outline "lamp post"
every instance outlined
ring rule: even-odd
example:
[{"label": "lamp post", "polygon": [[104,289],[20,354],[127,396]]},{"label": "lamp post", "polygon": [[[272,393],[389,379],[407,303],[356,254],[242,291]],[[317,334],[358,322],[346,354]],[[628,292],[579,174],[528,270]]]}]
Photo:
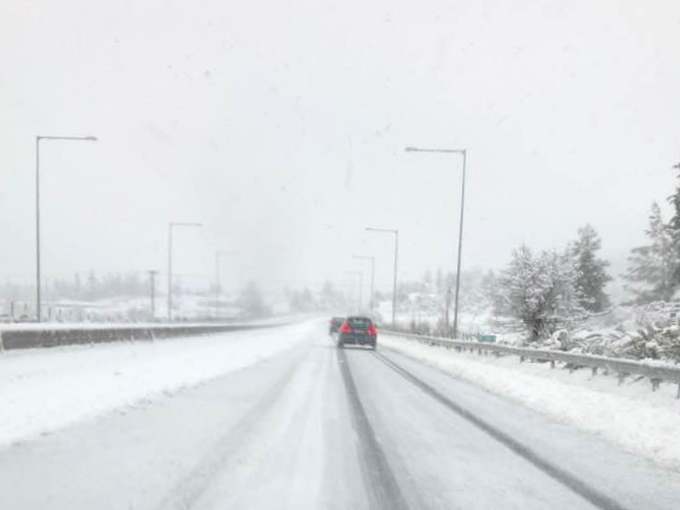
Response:
[{"label": "lamp post", "polygon": [[369,306],[371,313],[373,313],[374,307],[374,292],[375,270],[375,257],[373,256],[357,255],[353,255],[352,258],[358,260],[366,261],[370,261],[371,265],[371,278],[370,287]]},{"label": "lamp post", "polygon": [[36,212],[36,318],[37,322],[41,322],[41,309],[42,305],[41,298],[41,235],[40,212],[40,142],[43,140],[68,141],[97,141],[97,138],[93,136],[42,136],[38,135],[36,137],[36,144],[35,148],[36,156],[36,178],[35,182]]},{"label": "lamp post", "polygon": [[456,284],[454,306],[454,313],[453,336],[456,339],[458,332],[458,314],[459,302],[460,280],[463,234],[464,214],[465,192],[466,171],[467,149],[432,149],[412,147],[406,147],[404,151],[409,152],[440,153],[458,154],[462,156],[462,161],[463,165],[462,170],[461,203],[459,223],[457,259],[456,280]]},{"label": "lamp post", "polygon": [[167,313],[168,317],[168,322],[172,322],[172,296],[173,292],[172,287],[172,280],[173,274],[172,270],[173,240],[173,228],[178,227],[202,227],[202,223],[182,222],[169,222],[168,227],[168,288],[167,305],[168,309]]},{"label": "lamp post", "polygon": [[399,241],[399,233],[398,229],[367,227],[364,229],[367,231],[382,233],[389,233],[394,235],[395,244],[394,245],[394,256],[393,279],[393,292],[392,315],[392,327],[395,328],[396,324],[396,314],[397,292],[398,257]]}]

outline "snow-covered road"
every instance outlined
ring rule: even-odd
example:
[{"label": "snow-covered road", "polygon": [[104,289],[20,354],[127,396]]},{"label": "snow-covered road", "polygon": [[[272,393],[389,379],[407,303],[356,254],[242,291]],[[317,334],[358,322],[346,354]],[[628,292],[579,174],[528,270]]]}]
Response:
[{"label": "snow-covered road", "polygon": [[[137,395],[134,406],[111,400],[112,410],[90,416],[84,413],[39,437],[31,435],[0,447],[0,509],[63,509],[370,508],[502,508],[533,509],[618,508],[680,508],[680,475],[623,451],[596,436],[575,429],[392,350],[379,348],[377,353],[349,348],[338,352],[326,334],[325,323],[319,322],[260,333],[251,332],[252,341],[224,342],[230,334],[188,342],[149,346],[167,367],[161,379],[143,377],[142,365],[130,371],[142,386],[135,395],[131,379],[123,384],[128,399]],[[135,368],[134,359],[145,358],[137,353],[125,362]]]}]

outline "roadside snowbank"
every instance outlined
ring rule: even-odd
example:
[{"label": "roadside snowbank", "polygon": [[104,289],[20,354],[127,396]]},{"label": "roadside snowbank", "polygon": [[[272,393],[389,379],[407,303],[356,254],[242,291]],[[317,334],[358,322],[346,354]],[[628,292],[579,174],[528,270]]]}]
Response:
[{"label": "roadside snowbank", "polygon": [[159,394],[170,393],[255,363],[309,339],[311,333],[319,327],[315,321],[301,324],[264,330],[233,332],[200,337],[182,338],[152,342],[118,343],[5,352],[0,355],[0,446],[22,439],[28,439],[123,406],[134,404]]},{"label": "roadside snowbank", "polygon": [[562,369],[550,369],[547,363],[519,363],[516,357],[486,357],[429,346],[395,336],[383,335],[380,340],[381,344],[437,367],[451,374],[479,385],[492,392],[506,396],[560,421],[603,436],[628,451],[652,460],[680,472],[680,441],[677,434],[680,429],[680,401],[674,398],[676,389],[674,385],[662,384],[659,390],[653,393],[646,379],[618,386],[616,377],[592,376],[590,370],[579,370],[572,374]]}]

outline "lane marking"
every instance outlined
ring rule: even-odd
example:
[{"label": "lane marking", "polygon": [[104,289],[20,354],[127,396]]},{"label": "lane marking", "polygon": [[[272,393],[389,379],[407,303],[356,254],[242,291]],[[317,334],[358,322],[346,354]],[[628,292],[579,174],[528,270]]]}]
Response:
[{"label": "lane marking", "polygon": [[409,508],[402,494],[398,484],[390,467],[384,452],[376,438],[358,394],[356,386],[350,370],[347,355],[343,349],[338,349],[338,362],[345,386],[359,441],[359,452],[362,462],[361,467],[367,480],[366,486],[370,498],[371,508],[382,508],[390,510],[397,510]]},{"label": "lane marking", "polygon": [[371,352],[375,357],[404,378],[422,390],[437,401],[474,425],[563,485],[567,487],[594,505],[604,510],[627,510],[627,508],[608,496],[600,492],[572,474],[547,460],[535,451],[448,398],[436,389],[379,352]]}]

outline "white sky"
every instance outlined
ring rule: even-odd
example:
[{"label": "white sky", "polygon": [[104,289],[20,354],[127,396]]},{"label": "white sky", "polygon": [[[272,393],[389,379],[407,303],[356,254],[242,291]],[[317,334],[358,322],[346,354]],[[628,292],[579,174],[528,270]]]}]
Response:
[{"label": "white sky", "polygon": [[511,249],[524,241],[534,248],[562,247],[584,222],[591,222],[603,237],[604,254],[620,266],[630,248],[641,243],[651,201],[663,201],[675,185],[672,167],[680,158],[680,2],[672,0],[376,1],[164,1],[6,0],[0,6],[0,238],[2,242],[0,277],[30,282],[34,271],[34,135],[97,135],[99,143],[43,142],[41,153],[44,272],[48,277],[82,271],[166,270],[167,221],[202,221],[204,229],[177,231],[177,272],[212,276],[215,249],[234,249],[239,254],[224,260],[224,278],[235,285],[254,275],[262,281],[312,283],[328,278],[346,279],[345,271],[356,269],[351,253],[376,254],[379,287],[390,287],[391,238],[364,234],[364,225],[399,227],[402,239],[401,256],[403,276],[418,276],[428,267],[454,268],[459,201],[460,159],[455,156],[403,153],[404,145],[469,149],[464,266],[504,266]]}]

